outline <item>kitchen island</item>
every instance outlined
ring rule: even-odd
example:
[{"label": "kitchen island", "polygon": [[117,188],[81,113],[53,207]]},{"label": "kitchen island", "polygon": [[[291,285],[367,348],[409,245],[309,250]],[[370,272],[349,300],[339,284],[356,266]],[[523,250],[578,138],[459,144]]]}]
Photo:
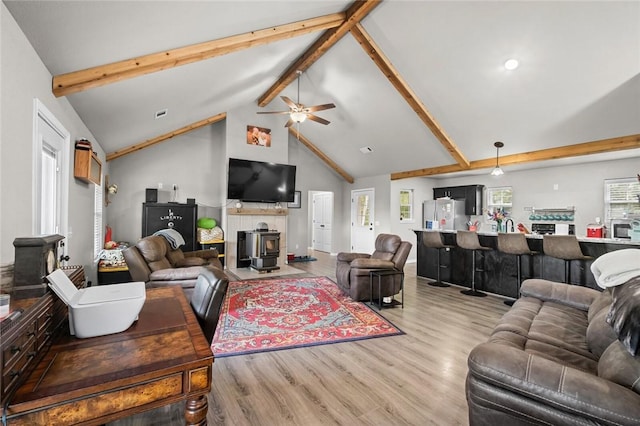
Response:
[{"label": "kitchen island", "polygon": [[[482,291],[515,298],[518,290],[516,274],[517,270],[516,256],[499,252],[497,248],[497,232],[478,232],[480,244],[494,249],[485,253],[484,273],[477,272],[476,281],[476,288]],[[541,278],[562,282],[564,275],[564,261],[543,254],[543,235],[526,234],[527,242],[531,250],[541,253],[534,256],[522,256],[522,272],[523,280],[530,277]],[[466,287],[471,287],[471,252],[454,246],[450,251],[441,253],[441,281]],[[417,276],[436,280],[438,254],[437,249],[426,247],[422,241],[423,232],[442,232],[445,244],[456,246],[456,231],[435,231],[424,229],[414,230],[417,238]],[[627,239],[597,238],[577,237],[584,254],[596,258],[608,252],[628,248],[640,248],[640,241],[631,241]],[[581,285],[599,290],[590,269],[591,261],[571,261],[571,284]],[[476,263],[479,269],[482,264],[479,252]]]}]

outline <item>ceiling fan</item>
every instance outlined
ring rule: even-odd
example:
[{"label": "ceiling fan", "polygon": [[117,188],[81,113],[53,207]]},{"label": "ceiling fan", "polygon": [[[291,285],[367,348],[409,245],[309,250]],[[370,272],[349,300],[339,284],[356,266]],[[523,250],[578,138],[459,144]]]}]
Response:
[{"label": "ceiling fan", "polygon": [[281,99],[290,107],[290,111],[257,112],[257,114],[289,114],[289,119],[285,125],[285,127],[290,127],[295,123],[299,123],[303,122],[307,119],[326,125],[330,123],[329,121],[318,116],[312,113],[319,111],[334,108],[336,107],[333,103],[311,106],[305,106],[299,102],[300,84],[300,76],[303,72],[298,70],[297,72],[298,76],[298,89],[297,102],[293,102],[290,98],[281,95]]}]

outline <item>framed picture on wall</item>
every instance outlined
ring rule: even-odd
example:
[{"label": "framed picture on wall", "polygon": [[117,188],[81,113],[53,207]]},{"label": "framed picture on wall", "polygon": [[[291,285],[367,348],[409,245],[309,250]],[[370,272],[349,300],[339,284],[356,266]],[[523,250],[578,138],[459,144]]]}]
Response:
[{"label": "framed picture on wall", "polygon": [[287,204],[288,208],[301,208],[301,191],[295,191],[294,194],[294,201],[290,203]]},{"label": "framed picture on wall", "polygon": [[251,125],[247,125],[247,144],[260,146],[267,147],[271,147],[271,129]]}]

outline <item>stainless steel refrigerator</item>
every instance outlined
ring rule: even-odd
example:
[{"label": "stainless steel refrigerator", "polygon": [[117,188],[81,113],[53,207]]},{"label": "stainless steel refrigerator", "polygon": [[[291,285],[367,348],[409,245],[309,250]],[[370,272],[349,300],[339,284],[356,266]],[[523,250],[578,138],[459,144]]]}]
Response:
[{"label": "stainless steel refrigerator", "polygon": [[441,199],[436,200],[428,200],[423,203],[423,224],[425,229],[456,230],[466,230],[469,217],[465,215],[465,200]]}]

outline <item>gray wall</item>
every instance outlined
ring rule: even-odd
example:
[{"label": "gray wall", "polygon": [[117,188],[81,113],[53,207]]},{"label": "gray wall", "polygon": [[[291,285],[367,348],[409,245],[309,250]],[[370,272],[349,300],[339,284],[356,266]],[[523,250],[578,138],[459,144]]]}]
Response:
[{"label": "gray wall", "polygon": [[145,200],[145,188],[157,188],[161,182],[163,189],[158,191],[158,202],[171,202],[172,184],[178,184],[178,202],[185,203],[187,198],[194,198],[199,206],[198,213],[199,217],[208,216],[221,221],[221,211],[226,199],[226,187],[222,178],[226,162],[224,151],[226,125],[224,121],[190,132],[137,152],[109,161],[110,181],[118,184],[118,193],[111,197],[112,203],[106,208],[107,224],[112,227],[114,240],[134,243],[141,238],[142,204]]},{"label": "gray wall", "polygon": [[[75,140],[85,137],[93,142],[93,147],[104,164],[104,152],[66,99],[53,97],[51,85],[52,76],[43,64],[7,9],[3,2],[0,6],[0,44],[2,71],[0,81],[2,124],[0,132],[0,184],[2,188],[0,198],[0,264],[14,263],[14,248],[12,243],[15,238],[33,235],[32,220],[33,175],[32,171],[33,143],[33,98],[38,98],[66,129],[71,135],[71,151]],[[69,222],[69,234],[66,239],[71,264],[85,265],[89,280],[95,280],[93,260],[93,230],[94,186],[73,179],[73,151],[70,155]]]},{"label": "gray wall", "polygon": [[307,248],[312,246],[312,211],[309,194],[318,191],[334,192],[334,207],[332,227],[332,252],[335,252],[335,248],[344,246],[344,239],[342,225],[350,219],[345,214],[343,194],[344,189],[343,178],[336,173],[315,156],[309,149],[297,140],[294,136],[290,135],[288,145],[290,163],[297,166],[296,175],[296,190],[301,191],[301,209],[289,209],[287,243],[288,251],[298,256],[307,254]]}]

